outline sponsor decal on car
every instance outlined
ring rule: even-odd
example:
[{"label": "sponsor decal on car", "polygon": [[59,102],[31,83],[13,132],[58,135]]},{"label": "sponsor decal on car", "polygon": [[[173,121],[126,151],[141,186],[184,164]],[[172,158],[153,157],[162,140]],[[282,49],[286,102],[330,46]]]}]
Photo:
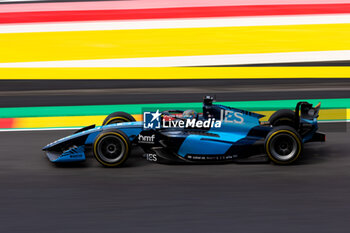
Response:
[{"label": "sponsor decal on car", "polygon": [[157,161],[157,155],[156,154],[148,153],[146,154],[145,155],[145,156],[148,161],[155,162]]},{"label": "sponsor decal on car", "polygon": [[188,119],[184,120],[175,120],[163,121],[163,128],[207,128],[220,128],[221,126],[221,121],[218,121],[212,118],[211,119],[205,120]]},{"label": "sponsor decal on car", "polygon": [[197,161],[215,161],[228,160],[232,160],[238,157],[237,156],[237,155],[204,155],[187,155],[186,158],[190,160]]},{"label": "sponsor decal on car", "polygon": [[161,128],[161,114],[158,109],[156,112],[144,112],[143,116],[144,122],[144,128],[147,129],[157,129]]},{"label": "sponsor decal on car", "polygon": [[214,118],[206,119],[187,118],[179,116],[178,114],[173,117],[167,115],[163,116],[163,121],[162,118],[162,113],[161,113],[158,108],[155,112],[148,111],[144,112],[143,116],[144,122],[144,129],[149,129],[172,128],[220,128],[221,126],[221,121],[218,120]]},{"label": "sponsor decal on car", "polygon": [[[156,111],[146,111],[143,113],[144,125],[144,129],[149,129],[172,128],[221,128],[223,121],[224,123],[243,124],[244,122],[244,113],[231,110],[221,110],[219,116],[216,116],[221,119],[216,119],[212,117],[208,119],[203,119],[203,117],[195,117],[195,116],[187,118],[183,115],[179,114],[167,115],[162,115],[162,111],[161,113],[158,108]],[[197,115],[202,116],[201,113]]]},{"label": "sponsor decal on car", "polygon": [[232,111],[230,110],[221,110],[221,117],[220,115],[221,121],[229,123],[233,123],[240,124],[244,123],[243,113],[239,112]]},{"label": "sponsor decal on car", "polygon": [[139,134],[138,137],[138,143],[154,144],[155,142],[155,134],[153,134],[149,136],[150,135],[145,135]]}]

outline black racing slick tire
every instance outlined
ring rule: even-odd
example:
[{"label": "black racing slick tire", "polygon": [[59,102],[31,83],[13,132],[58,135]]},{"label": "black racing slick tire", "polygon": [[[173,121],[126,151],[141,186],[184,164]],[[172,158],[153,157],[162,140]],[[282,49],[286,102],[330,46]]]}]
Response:
[{"label": "black racing slick tire", "polygon": [[127,113],[123,112],[116,112],[109,114],[105,119],[102,125],[114,124],[117,123],[128,122],[132,122],[136,121],[133,116]]},{"label": "black racing slick tire", "polygon": [[269,121],[272,126],[276,126],[287,125],[287,126],[294,127],[295,125],[295,112],[289,109],[282,109],[275,112],[270,116]]},{"label": "black racing slick tire", "polygon": [[273,163],[281,165],[285,165],[290,164],[294,162],[299,158],[302,153],[303,147],[303,143],[301,138],[298,132],[294,128],[287,126],[277,126],[272,129],[269,133],[265,139],[265,150],[268,157]]},{"label": "black racing slick tire", "polygon": [[98,135],[93,145],[93,153],[97,161],[104,166],[109,167],[116,167],[120,166],[128,159],[130,152],[131,148],[131,144],[129,139],[123,132],[119,131],[106,131],[108,132],[103,132]]}]

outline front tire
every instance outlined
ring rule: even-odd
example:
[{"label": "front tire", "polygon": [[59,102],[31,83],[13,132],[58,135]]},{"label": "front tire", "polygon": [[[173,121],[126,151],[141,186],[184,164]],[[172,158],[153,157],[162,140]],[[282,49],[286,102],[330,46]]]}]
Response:
[{"label": "front tire", "polygon": [[123,112],[115,112],[108,115],[103,122],[103,126],[105,125],[119,123],[128,122],[132,122],[136,121],[134,117],[131,115],[127,113]]},{"label": "front tire", "polygon": [[96,139],[93,146],[93,150],[96,160],[104,166],[109,167],[115,167],[120,166],[126,161],[129,156],[130,152],[130,142],[126,135],[119,131],[112,131],[108,132],[102,132]]},{"label": "front tire", "polygon": [[302,140],[300,136],[296,130],[291,127],[287,126],[279,126],[272,129],[267,136],[265,140],[265,150],[270,160],[276,164],[284,165],[293,163],[295,161],[299,158],[302,152],[303,146]]}]

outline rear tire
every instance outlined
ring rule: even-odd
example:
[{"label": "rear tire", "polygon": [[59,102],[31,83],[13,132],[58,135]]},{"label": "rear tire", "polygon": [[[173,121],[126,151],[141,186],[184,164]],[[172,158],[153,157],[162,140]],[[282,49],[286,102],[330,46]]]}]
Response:
[{"label": "rear tire", "polygon": [[128,122],[132,122],[136,121],[133,116],[127,113],[123,112],[116,112],[109,114],[105,119],[102,125],[114,124],[117,123]]},{"label": "rear tire", "polygon": [[130,142],[127,136],[123,132],[119,131],[109,131],[107,132],[102,132],[96,139],[93,145],[93,152],[96,160],[104,166],[109,167],[115,167],[120,166],[126,161],[129,156],[130,152]]},{"label": "rear tire", "polygon": [[295,112],[291,110],[287,109],[282,109],[275,112],[270,116],[269,121],[272,126],[279,126],[284,125],[289,126],[294,128],[295,126]]},{"label": "rear tire", "polygon": [[288,126],[279,126],[272,129],[267,136],[265,140],[265,150],[270,160],[276,164],[283,165],[290,164],[297,160],[300,156],[302,152],[303,146],[302,140],[300,136],[296,130]]}]

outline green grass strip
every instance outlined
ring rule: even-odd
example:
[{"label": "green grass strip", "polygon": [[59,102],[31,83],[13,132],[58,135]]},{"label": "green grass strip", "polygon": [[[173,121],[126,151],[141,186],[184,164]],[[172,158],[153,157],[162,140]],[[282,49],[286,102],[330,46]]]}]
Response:
[{"label": "green grass strip", "polygon": [[[20,107],[0,108],[0,118],[10,118],[33,117],[81,116],[105,115],[117,111],[123,111],[132,114],[142,114],[143,111],[153,109],[158,109],[162,110],[167,109],[197,109],[202,107],[202,102],[197,102],[195,103],[172,103],[150,104],[139,104],[117,105],[98,105],[76,106],[60,106],[38,107]],[[216,103],[225,105],[250,111],[271,111],[288,108],[289,109],[294,109],[296,105],[300,100],[265,100],[261,101],[241,101],[219,102]],[[343,99],[313,99],[305,100],[313,104],[321,103],[321,109],[345,109],[350,108],[350,98]]]}]

